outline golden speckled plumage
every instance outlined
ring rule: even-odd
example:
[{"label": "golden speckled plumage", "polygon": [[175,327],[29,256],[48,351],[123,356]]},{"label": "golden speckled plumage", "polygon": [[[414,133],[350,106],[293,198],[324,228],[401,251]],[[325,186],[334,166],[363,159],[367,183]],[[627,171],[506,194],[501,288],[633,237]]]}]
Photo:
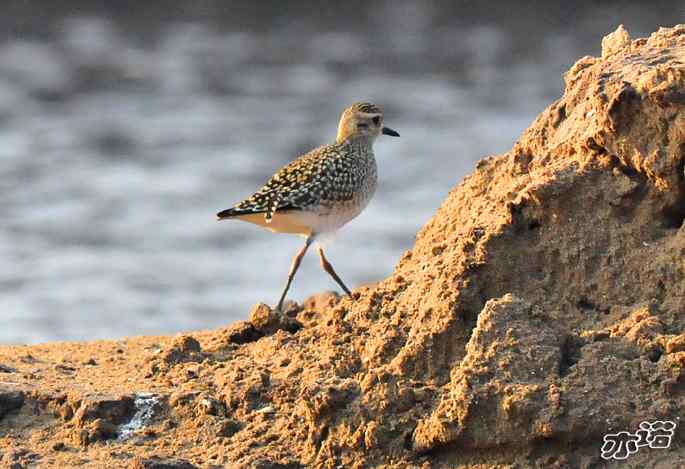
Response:
[{"label": "golden speckled plumage", "polygon": [[[361,102],[352,105],[343,112],[339,124],[336,142],[319,147],[301,156],[275,173],[262,188],[249,198],[217,214],[220,220],[234,218],[261,226],[276,232],[300,234],[308,237],[305,246],[295,258],[284,290],[278,305],[280,310],[293,277],[306,250],[318,235],[334,232],[359,214],[366,206],[375,192],[377,181],[377,168],[372,146],[375,139],[381,134],[400,136],[397,132],[382,125],[382,110],[371,103]],[[323,249],[319,246],[322,266],[349,295],[349,290],[340,279],[324,256]]]},{"label": "golden speckled plumage", "polygon": [[254,195],[233,207],[231,216],[260,213],[264,215],[267,222],[278,210],[307,210],[320,205],[330,205],[354,201],[356,197],[371,196],[376,187],[376,163],[371,145],[365,142],[344,142],[322,146],[300,157],[281,169]]},{"label": "golden speckled plumage", "polygon": [[[338,141],[317,148],[301,156],[281,169],[259,190],[249,198],[218,214],[219,219],[236,218],[279,231],[278,226],[269,227],[275,214],[284,212],[324,210],[328,216],[338,206],[347,219],[357,206],[361,212],[375,192],[377,177],[376,164],[372,147],[373,141],[381,129],[382,112],[375,104],[360,102],[352,105],[343,112],[340,123]],[[359,133],[358,126],[368,129],[370,123],[375,123],[377,130],[375,134],[370,131],[366,134]],[[338,223],[328,221],[323,228],[335,228]],[[313,226],[303,234],[308,235],[316,231],[317,226]],[[358,122],[361,116],[371,121]],[[263,214],[264,222],[254,215]],[[344,219],[341,225],[350,220]]]}]

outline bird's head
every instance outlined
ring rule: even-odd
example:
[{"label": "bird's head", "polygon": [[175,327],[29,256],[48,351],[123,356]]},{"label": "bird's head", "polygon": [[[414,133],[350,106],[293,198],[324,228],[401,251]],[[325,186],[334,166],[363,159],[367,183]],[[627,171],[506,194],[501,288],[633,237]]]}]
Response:
[{"label": "bird's head", "polygon": [[342,114],[339,124],[336,142],[340,143],[347,140],[366,139],[373,141],[381,134],[399,137],[399,133],[387,127],[383,126],[383,114],[380,108],[373,104],[366,102],[358,102],[347,108]]}]

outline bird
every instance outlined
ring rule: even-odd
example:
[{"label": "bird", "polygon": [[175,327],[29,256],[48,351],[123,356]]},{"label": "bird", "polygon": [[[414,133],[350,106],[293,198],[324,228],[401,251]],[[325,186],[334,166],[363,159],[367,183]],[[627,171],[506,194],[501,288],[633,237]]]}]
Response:
[{"label": "bird", "polygon": [[[379,135],[399,137],[400,133],[383,125],[383,113],[380,107],[369,102],[356,102],[343,111],[339,123],[335,142],[318,147],[300,156],[280,169],[253,195],[230,208],[217,213],[217,220],[238,220],[254,224],[274,232],[300,235],[306,239],[304,245],[292,260],[288,276],[275,311],[281,312],[289,289],[302,260],[311,244],[322,238],[334,233],[361,213],[373,197],[377,186],[377,166],[372,146]],[[322,269],[327,272],[346,294],[351,296],[351,292],[336,272],[326,257],[321,242],[316,243]]]}]

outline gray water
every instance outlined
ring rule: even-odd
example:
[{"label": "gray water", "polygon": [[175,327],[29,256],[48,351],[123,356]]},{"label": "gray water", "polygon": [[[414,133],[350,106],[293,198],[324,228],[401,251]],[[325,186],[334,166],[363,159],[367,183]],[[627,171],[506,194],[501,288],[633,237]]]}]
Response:
[{"label": "gray water", "polygon": [[[264,2],[255,7],[217,2],[181,7],[152,2],[139,12],[131,1],[110,10],[88,9],[87,2],[58,2],[46,7],[37,2],[10,2],[0,29],[0,343],[33,343],[53,340],[92,339],[212,328],[245,318],[254,302],[276,302],[300,238],[274,234],[240,222],[216,223],[214,213],[252,194],[275,170],[306,150],[333,140],[340,111],[356,100],[370,100],[385,108],[386,124],[402,133],[401,139],[380,138],[376,145],[381,185],[369,208],[341,231],[327,252],[337,270],[351,287],[384,279],[447,194],[482,157],[507,151],[536,115],[563,92],[562,74],[580,55],[599,54],[601,37],[623,22],[634,37],[682,20],[685,9],[676,3],[582,5],[578,7],[467,3],[349,2],[340,11],[327,2],[313,6]],[[310,252],[296,278],[290,297],[297,300],[335,286]]]}]

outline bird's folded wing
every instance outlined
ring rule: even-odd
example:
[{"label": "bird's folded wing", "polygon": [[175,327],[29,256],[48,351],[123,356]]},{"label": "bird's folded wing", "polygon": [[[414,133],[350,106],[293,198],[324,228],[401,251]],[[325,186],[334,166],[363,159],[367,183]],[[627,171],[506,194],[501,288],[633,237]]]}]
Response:
[{"label": "bird's folded wing", "polygon": [[227,218],[246,215],[263,213],[267,222],[271,219],[274,213],[280,210],[302,210],[309,206],[317,204],[324,194],[325,184],[333,181],[333,171],[335,170],[332,160],[334,150],[332,145],[327,145],[315,149],[293,161],[279,170],[263,187],[249,198],[237,204],[233,207],[216,214],[220,218]]}]

